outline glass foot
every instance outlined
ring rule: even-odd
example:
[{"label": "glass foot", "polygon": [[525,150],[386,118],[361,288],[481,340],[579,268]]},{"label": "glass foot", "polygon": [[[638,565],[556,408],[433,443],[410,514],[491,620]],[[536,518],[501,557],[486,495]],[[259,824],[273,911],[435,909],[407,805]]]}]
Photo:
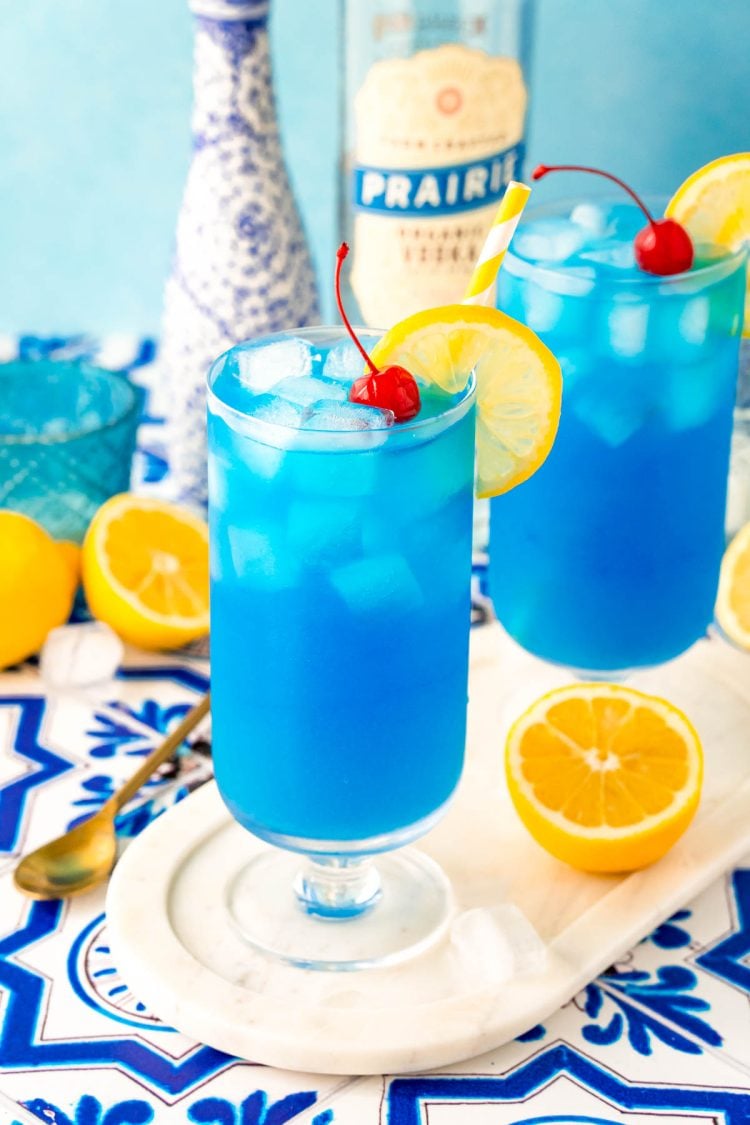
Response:
[{"label": "glass foot", "polygon": [[306,857],[274,849],[259,854],[237,874],[227,889],[227,905],[233,924],[244,940],[259,950],[298,967],[325,970],[353,970],[386,965],[411,957],[427,948],[444,933],[451,915],[452,897],[449,882],[439,866],[422,853],[411,848],[360,860],[343,857]]}]

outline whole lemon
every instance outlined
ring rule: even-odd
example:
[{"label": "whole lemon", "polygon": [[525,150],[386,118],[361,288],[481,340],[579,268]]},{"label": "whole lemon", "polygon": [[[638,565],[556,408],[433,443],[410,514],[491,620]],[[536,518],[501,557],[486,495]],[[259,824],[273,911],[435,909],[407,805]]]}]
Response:
[{"label": "whole lemon", "polygon": [[70,614],[77,584],[77,579],[69,557],[41,526],[31,519],[14,511],[0,510],[0,668],[11,666],[38,652],[51,629],[65,623]]}]

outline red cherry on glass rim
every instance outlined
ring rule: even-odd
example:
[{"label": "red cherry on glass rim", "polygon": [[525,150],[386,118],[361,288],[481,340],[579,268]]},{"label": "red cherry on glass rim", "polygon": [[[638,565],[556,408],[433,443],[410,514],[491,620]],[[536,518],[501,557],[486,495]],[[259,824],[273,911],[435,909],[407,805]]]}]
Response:
[{"label": "red cherry on glass rim", "polygon": [[403,367],[394,365],[384,368],[376,374],[366,374],[354,381],[349,394],[350,401],[391,410],[398,421],[407,421],[417,416],[421,405],[418,386],[412,375]]},{"label": "red cherry on glass rim", "polygon": [[638,232],[634,240],[634,254],[637,265],[644,271],[655,275],[668,276],[687,271],[691,268],[694,258],[694,249],[688,231],[673,219],[654,219],[637,194],[621,179],[611,174],[592,167],[576,165],[538,165],[532,173],[532,180],[539,180],[551,172],[564,171],[577,171],[601,176],[619,185],[628,193],[647,218],[649,224]]},{"label": "red cherry on glass rim", "polygon": [[364,405],[392,411],[397,422],[409,421],[418,415],[421,405],[419,390],[415,378],[402,366],[390,366],[380,370],[375,365],[356,336],[343,307],[340,288],[340,279],[342,264],[350,249],[345,242],[338,247],[335,280],[335,292],[338,309],[347,331],[369,367],[369,372],[355,380],[349,392],[349,400]]},{"label": "red cherry on glass rim", "polygon": [[634,249],[636,261],[641,268],[648,272],[659,275],[669,275],[686,271],[691,268],[694,258],[693,244],[685,228],[673,219],[667,218],[653,221],[639,232],[634,241]]}]

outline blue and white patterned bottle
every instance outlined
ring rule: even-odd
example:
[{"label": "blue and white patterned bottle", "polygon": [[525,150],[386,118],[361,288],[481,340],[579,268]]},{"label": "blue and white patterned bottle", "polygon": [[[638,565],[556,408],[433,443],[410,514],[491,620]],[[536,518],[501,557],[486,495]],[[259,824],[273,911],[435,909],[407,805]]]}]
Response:
[{"label": "blue and white patterned bottle", "polygon": [[238,340],[318,321],[318,301],[311,260],[283,158],[273,96],[268,33],[269,0],[189,0],[196,20],[193,127],[194,150],[177,227],[175,258],[165,294],[160,364],[167,416],[172,495],[199,510],[206,506],[205,376],[209,363]]}]

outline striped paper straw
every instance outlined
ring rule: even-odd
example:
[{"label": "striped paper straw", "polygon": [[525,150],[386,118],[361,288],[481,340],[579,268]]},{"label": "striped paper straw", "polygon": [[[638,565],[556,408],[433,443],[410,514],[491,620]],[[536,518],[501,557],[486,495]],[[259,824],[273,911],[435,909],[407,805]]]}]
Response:
[{"label": "striped paper straw", "polygon": [[527,185],[511,180],[500,203],[492,225],[473,272],[462,303],[488,306],[494,304],[494,289],[496,277],[531,191]]}]

